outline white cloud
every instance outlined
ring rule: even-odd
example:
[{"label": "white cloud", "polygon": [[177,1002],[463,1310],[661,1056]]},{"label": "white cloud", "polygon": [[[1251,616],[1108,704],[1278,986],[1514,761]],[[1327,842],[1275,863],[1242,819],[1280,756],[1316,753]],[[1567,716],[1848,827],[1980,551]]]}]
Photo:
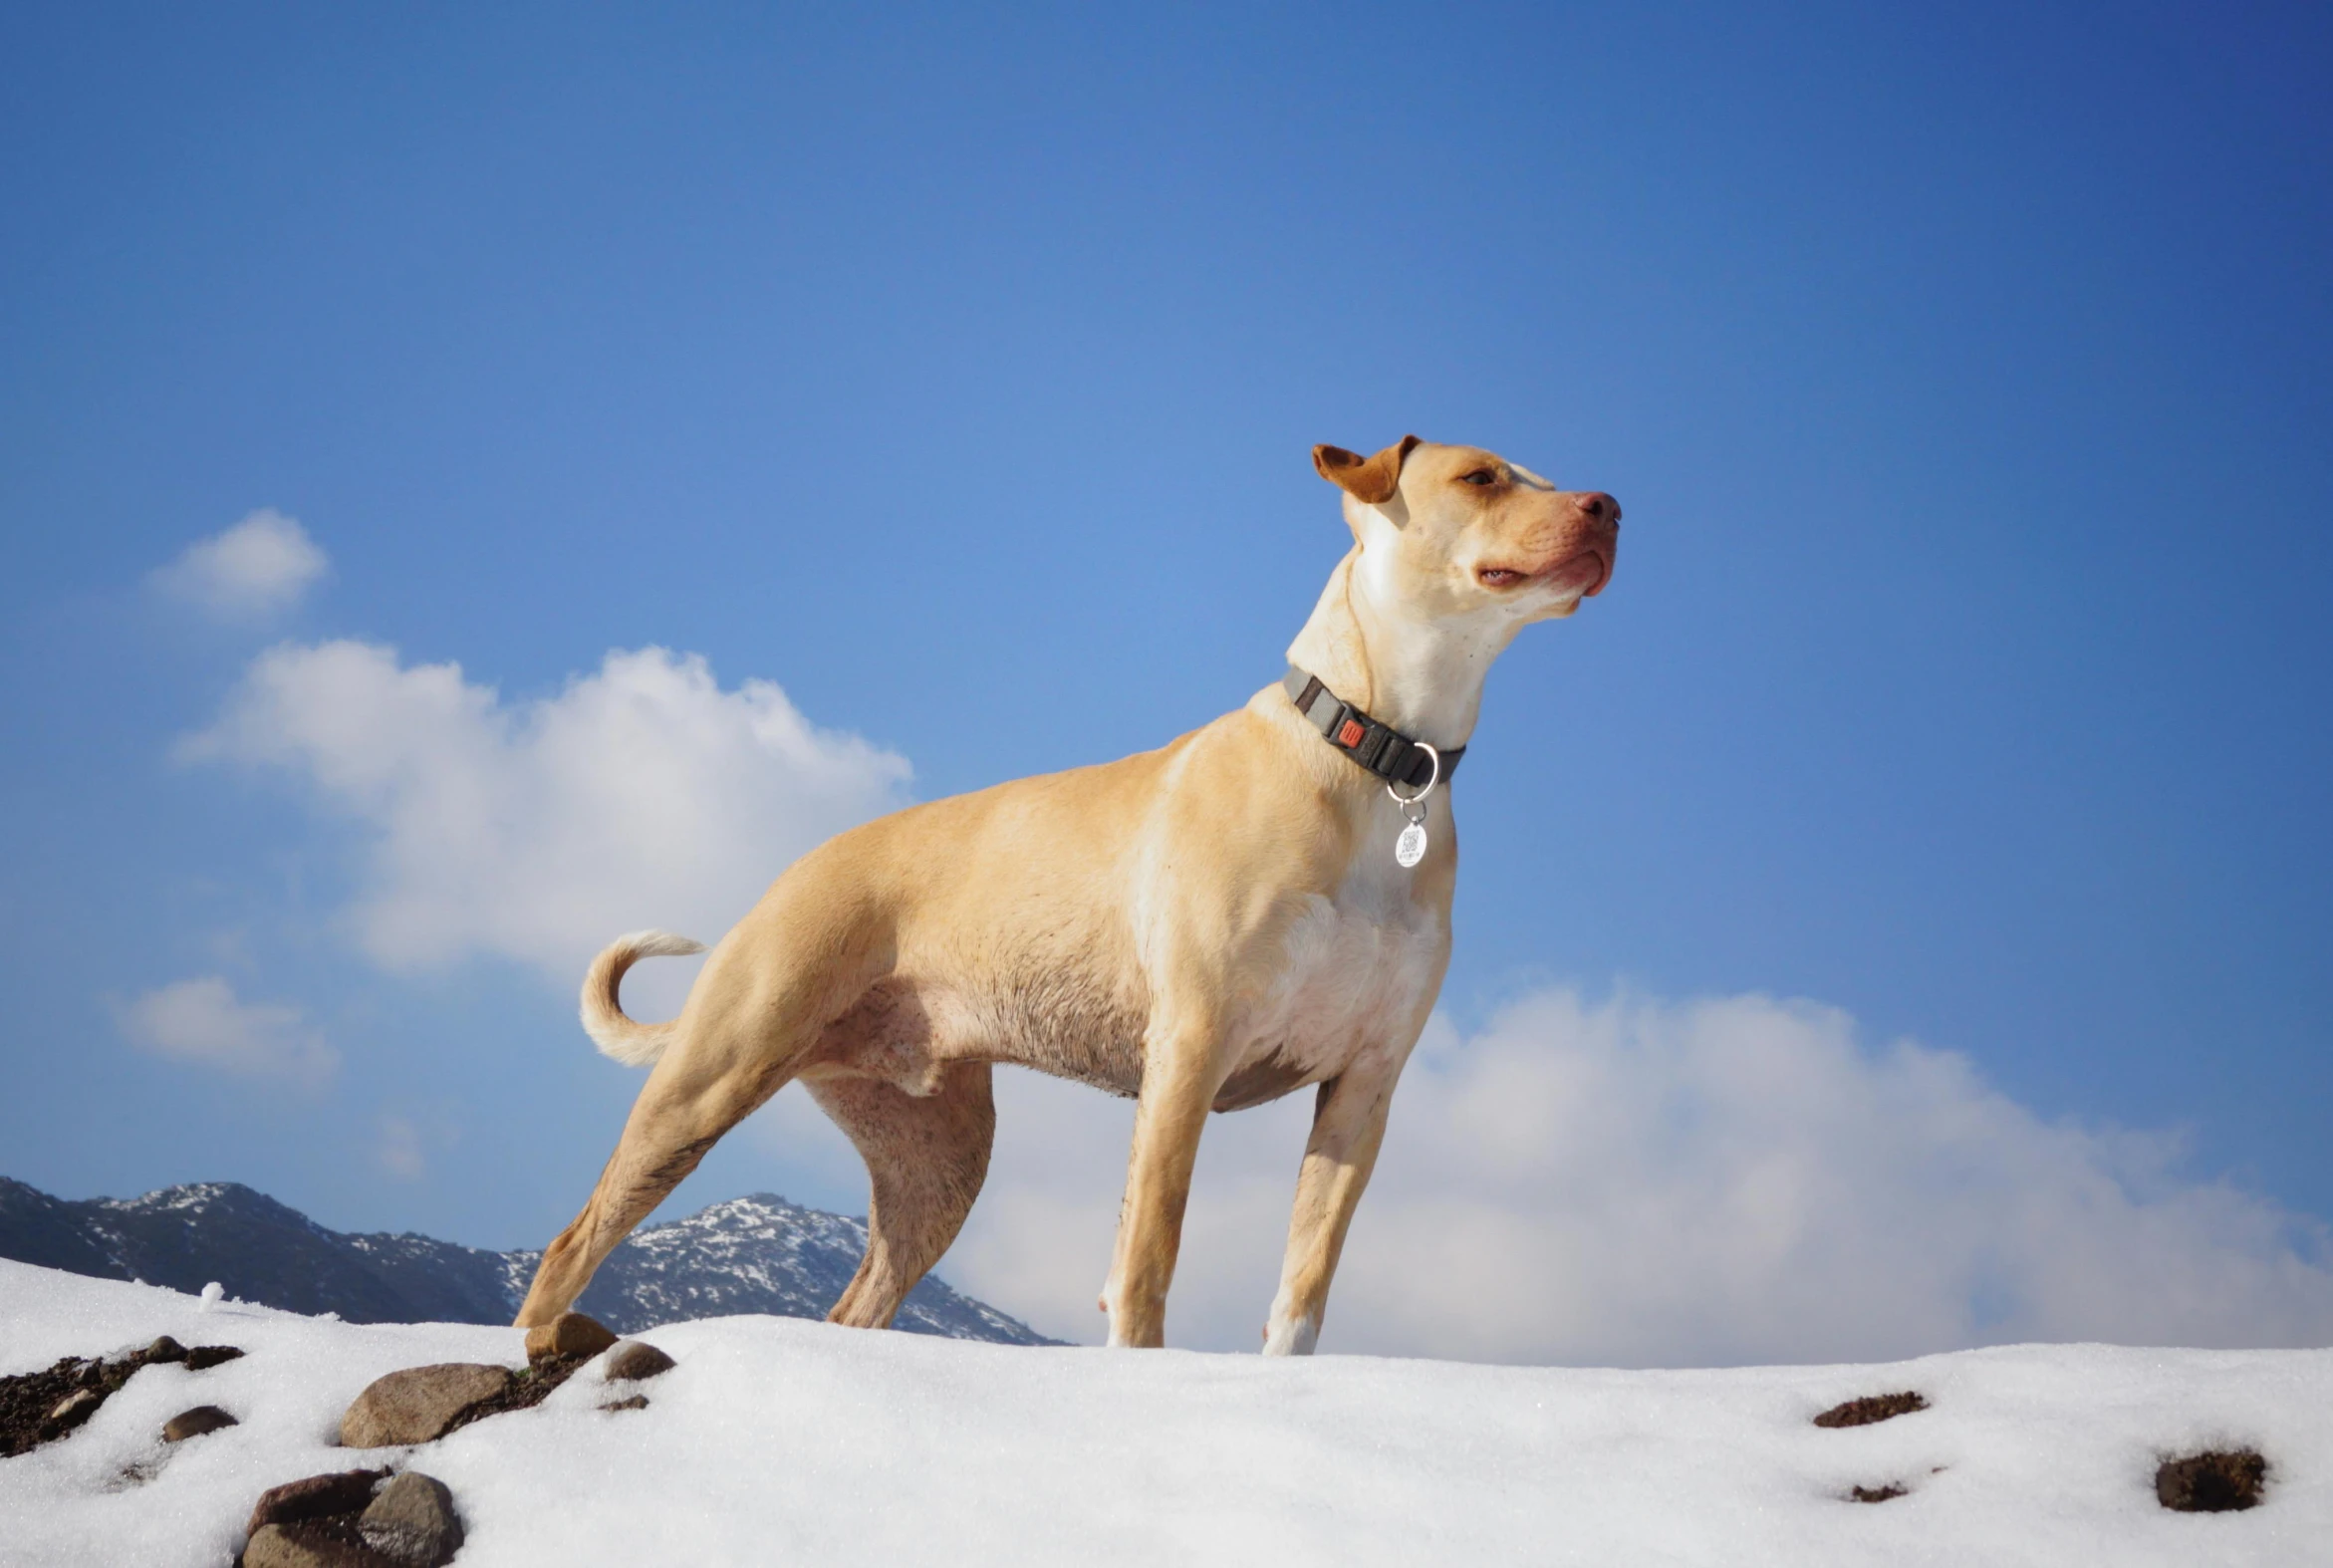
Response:
[{"label": "white cloud", "polygon": [[191,603],[218,620],[250,620],[294,604],[328,569],[327,557],[296,520],[268,508],[254,511],[225,531],[189,546],[174,562],[152,574],[155,585],[167,594]]},{"label": "white cloud", "polygon": [[[2321,1345],[2333,1339],[2333,1284],[2322,1227],[2258,1196],[2181,1174],[2177,1139],[2050,1124],[1987,1086],[1964,1058],[1907,1042],[1867,1050],[1840,1011],[1753,996],[1674,1004],[1631,998],[1595,1007],[1556,989],[1525,997],[1465,1041],[1438,1020],[1404,1079],[1381,1164],[1345,1251],[1323,1340],[1326,1349],[1500,1361],[1641,1365],[1881,1359],[1986,1343],[2073,1339],[2207,1346]],[[1125,1103],[1016,1073],[1000,1083],[1000,1139],[986,1192],[942,1270],[954,1283],[1058,1333],[1099,1336],[1093,1299],[1107,1265],[1131,1122]],[[1273,1288],[1311,1097],[1211,1121],[1169,1310],[1170,1343],[1253,1350]]]},{"label": "white cloud", "polygon": [[337,1054],[305,1021],[302,1010],[288,1005],[242,1002],[226,979],[208,976],[175,982],[115,1006],[118,1025],[132,1045],[166,1058],[247,1076],[285,1078],[314,1088],[330,1076],[338,1062]]},{"label": "white cloud", "polygon": [[273,649],[255,659],[215,726],[181,744],[180,756],[281,767],[304,779],[327,809],[363,825],[371,841],[350,915],[360,946],[383,965],[405,970],[488,952],[527,961],[571,985],[592,953],[620,932],[655,925],[711,941],[743,915],[784,865],[839,830],[903,803],[907,763],[855,737],[813,728],[774,683],[754,679],[725,692],[700,657],[654,648],[609,653],[598,672],[573,678],[556,697],[506,705],[492,688],[468,682],[457,664],[402,665],[390,648],[343,641]]}]

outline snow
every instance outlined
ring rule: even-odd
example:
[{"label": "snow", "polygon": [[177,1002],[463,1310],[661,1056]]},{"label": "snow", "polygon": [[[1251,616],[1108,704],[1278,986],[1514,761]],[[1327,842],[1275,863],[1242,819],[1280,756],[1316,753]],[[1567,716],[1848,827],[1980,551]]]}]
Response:
[{"label": "snow", "polygon": [[[1295,1362],[1196,1353],[1015,1348],[756,1316],[677,1323],[647,1336],[679,1360],[639,1412],[602,1413],[607,1387],[589,1367],[535,1411],[493,1417],[408,1456],[451,1487],[470,1531],[457,1568],[618,1563],[1226,1563],[1939,1564],[2289,1564],[2320,1561],[2333,1531],[2333,1353],[2020,1345],[1881,1365],[1651,1372],[1501,1367],[1335,1356]],[[0,1262],[0,1375],[151,1340],[239,1344],[249,1355],[203,1373],[149,1366],[72,1437],[0,1464],[0,1564],[219,1568],[234,1554],[251,1503],[268,1484],[407,1455],[333,1446],[339,1415],[373,1377],[426,1361],[521,1361],[517,1330],[463,1325],[351,1325],[148,1287]],[[2186,1516],[2159,1508],[2151,1479],[2162,1457],[2204,1445],[2255,1445],[2273,1465],[2266,1501],[2249,1512]],[[1817,1430],[1812,1415],[1849,1397],[1918,1389],[1933,1408],[1867,1429]],[[218,1403],[243,1424],[165,1452],[156,1433],[173,1413]],[[1911,1495],[1873,1506],[1843,1500],[1849,1487],[1895,1482]],[[126,1466],[159,1462],[151,1480],[124,1481]]]}]

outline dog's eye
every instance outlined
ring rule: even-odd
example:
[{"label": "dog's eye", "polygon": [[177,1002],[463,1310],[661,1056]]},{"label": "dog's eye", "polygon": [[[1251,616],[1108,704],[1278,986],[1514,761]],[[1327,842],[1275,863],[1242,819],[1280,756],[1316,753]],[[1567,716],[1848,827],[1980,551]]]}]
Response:
[{"label": "dog's eye", "polygon": [[1521,580],[1524,574],[1518,571],[1507,569],[1490,568],[1482,570],[1478,575],[1481,582],[1486,586],[1496,588],[1503,588]]},{"label": "dog's eye", "polygon": [[1497,472],[1485,466],[1460,476],[1460,482],[1477,486],[1485,486],[1497,482]]}]

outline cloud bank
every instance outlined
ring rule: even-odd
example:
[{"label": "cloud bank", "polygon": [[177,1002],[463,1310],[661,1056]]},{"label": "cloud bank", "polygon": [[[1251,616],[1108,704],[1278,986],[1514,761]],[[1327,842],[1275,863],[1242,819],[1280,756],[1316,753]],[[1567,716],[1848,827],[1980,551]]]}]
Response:
[{"label": "cloud bank", "polygon": [[[1470,1039],[1437,1020],[1404,1078],[1378,1174],[1356,1219],[1331,1302],[1323,1349],[1505,1362],[1676,1365],[1887,1359],[1987,1343],[2068,1339],[2214,1347],[2333,1343],[2333,1276],[2323,1227],[2256,1195],[2183,1175],[2177,1139],[2051,1124],[1989,1087],[1965,1058],[1906,1041],[1871,1050],[1838,1010],[1753,996],[1679,1003],[1627,997],[1594,1007],[1561,988],[1521,998]],[[988,1187],[944,1269],[953,1282],[1054,1332],[1093,1340],[1123,1176],[1130,1113],[1090,1092],[1017,1074],[1000,1087],[1000,1136]],[[1311,1097],[1211,1121],[1169,1310],[1170,1344],[1253,1350],[1273,1288]]]},{"label": "cloud bank", "polygon": [[296,520],[270,509],[260,509],[219,534],[190,545],[174,562],[152,574],[155,587],[221,621],[250,621],[295,604],[328,570],[328,558]]},{"label": "cloud bank", "polygon": [[404,665],[387,646],[339,641],[273,649],[254,660],[215,725],[180,744],[180,757],[279,769],[300,780],[327,812],[358,824],[369,841],[349,916],[360,947],[383,966],[407,971],[484,953],[522,960],[571,985],[592,953],[622,931],[655,925],[712,940],[736,920],[787,863],[836,832],[905,802],[907,762],[858,738],[813,728],[775,683],[757,680],[723,691],[702,658],[654,648],[609,653],[598,672],[573,678],[557,696],[511,705],[452,663]]},{"label": "cloud bank", "polygon": [[132,1045],[163,1058],[248,1077],[283,1079],[314,1088],[330,1077],[338,1062],[337,1054],[306,1022],[302,1010],[288,1005],[242,1002],[226,979],[214,975],[180,981],[145,993],[115,1008],[118,1025]]}]

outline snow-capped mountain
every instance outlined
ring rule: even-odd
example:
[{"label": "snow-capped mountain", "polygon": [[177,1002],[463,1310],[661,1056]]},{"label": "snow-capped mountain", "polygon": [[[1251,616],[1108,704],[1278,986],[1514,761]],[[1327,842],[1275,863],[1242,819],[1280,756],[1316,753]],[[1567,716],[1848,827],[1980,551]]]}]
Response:
[{"label": "snow-capped mountain", "polygon": [[[822,1319],[856,1271],[868,1237],[864,1220],[794,1204],[765,1192],[711,1205],[692,1216],[636,1231],[603,1265],[577,1306],[620,1332],[635,1332],[658,1323],[750,1313]],[[927,1275],[911,1292],[897,1318],[896,1327],[944,1337],[1016,1344],[1053,1344],[1021,1323]],[[532,1250],[502,1254],[514,1306],[531,1278],[540,1252]]]},{"label": "snow-capped mountain", "polygon": [[[540,1251],[489,1252],[415,1234],[338,1233],[252,1188],[231,1182],[171,1186],[130,1199],[63,1200],[0,1176],[0,1256],[92,1276],[144,1281],[194,1293],[214,1279],[232,1296],[306,1314],[333,1312],[348,1322],[508,1323],[531,1278]],[[754,1194],[713,1205],[691,1216],[638,1231],[607,1261],[578,1306],[623,1334],[677,1320],[746,1313],[822,1318],[854,1273],[867,1238],[863,1220],[796,1205],[773,1194]],[[897,1326],[912,1332],[1012,1344],[1050,1343],[1024,1325],[928,1276],[902,1307]]]}]

